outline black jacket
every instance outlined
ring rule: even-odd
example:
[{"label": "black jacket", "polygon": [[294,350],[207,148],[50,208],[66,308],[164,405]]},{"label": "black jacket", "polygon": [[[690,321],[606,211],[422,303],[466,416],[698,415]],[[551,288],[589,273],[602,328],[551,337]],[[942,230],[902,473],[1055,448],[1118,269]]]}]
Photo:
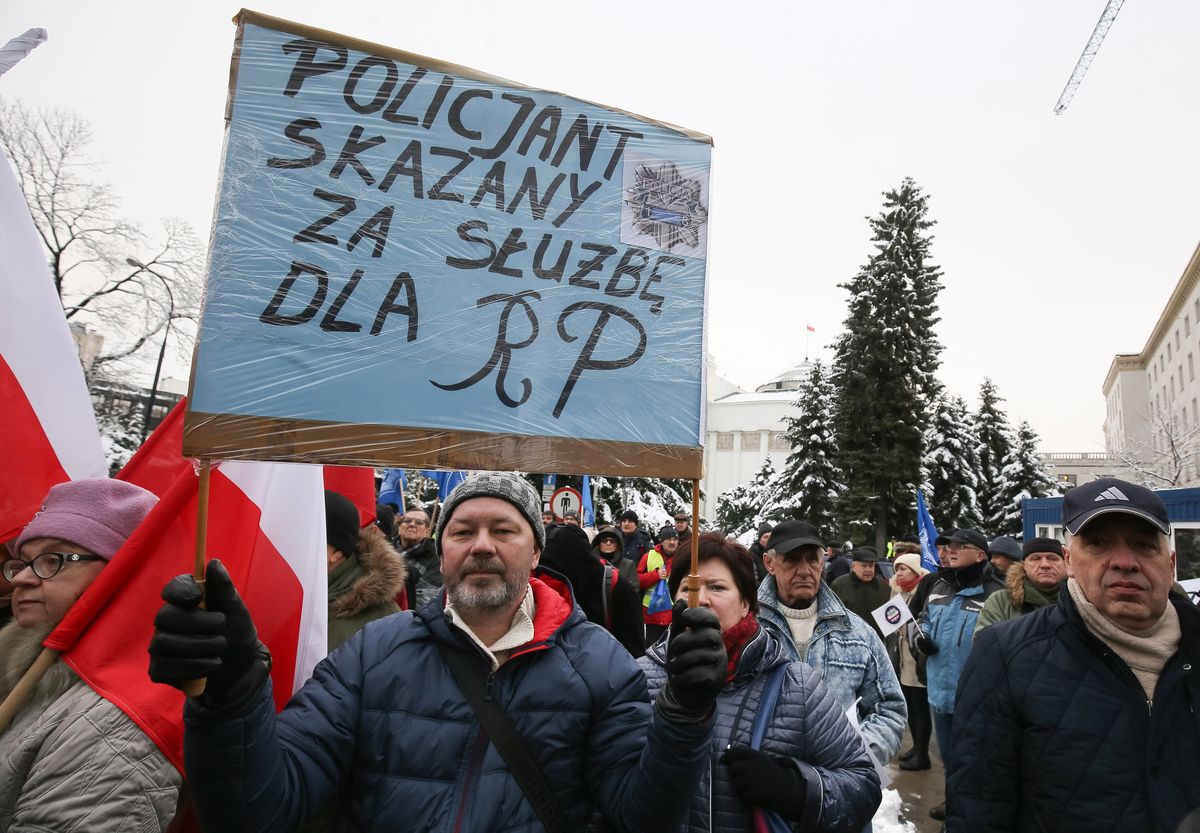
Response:
[{"label": "black jacket", "polygon": [[[541,557],[540,564],[564,576],[572,587],[577,602],[590,622],[606,627],[604,612],[604,565],[589,545],[586,533],[578,527],[564,526],[548,543]],[[611,590],[610,631],[634,658],[640,657],[645,653],[644,633],[641,601],[637,590],[626,581],[619,579]]]},{"label": "black jacket", "polygon": [[1151,706],[1130,668],[1086,627],[1068,592],[1061,592],[1057,604],[981,631],[960,679],[952,738],[954,753],[948,777],[947,830],[954,833],[1046,831],[1092,833],[1173,833],[1187,814],[1200,805],[1200,609],[1173,595],[1182,630],[1180,649],[1165,665]]}]

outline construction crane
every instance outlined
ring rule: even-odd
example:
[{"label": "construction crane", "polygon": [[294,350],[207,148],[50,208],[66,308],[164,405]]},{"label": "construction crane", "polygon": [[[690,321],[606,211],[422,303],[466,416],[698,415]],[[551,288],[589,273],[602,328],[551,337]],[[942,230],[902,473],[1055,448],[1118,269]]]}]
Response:
[{"label": "construction crane", "polygon": [[1092,62],[1125,0],[1109,0],[1078,60],[1071,75],[1063,89],[1053,111],[1057,115],[1062,114],[1068,107],[1078,87]]}]

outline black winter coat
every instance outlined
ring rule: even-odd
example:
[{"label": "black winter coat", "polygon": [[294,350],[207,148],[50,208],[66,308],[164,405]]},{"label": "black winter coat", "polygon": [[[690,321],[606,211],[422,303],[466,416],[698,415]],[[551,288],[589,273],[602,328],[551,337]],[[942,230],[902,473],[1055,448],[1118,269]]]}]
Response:
[{"label": "black winter coat", "polygon": [[981,631],[960,679],[953,729],[953,761],[948,775],[947,830],[951,833],[1050,831],[1065,833],[1174,833],[1183,818],[1200,804],[1200,609],[1173,595],[1182,630],[1180,649],[1164,667],[1151,705],[1129,667],[1086,628],[1068,592],[1059,593],[1059,603]]}]

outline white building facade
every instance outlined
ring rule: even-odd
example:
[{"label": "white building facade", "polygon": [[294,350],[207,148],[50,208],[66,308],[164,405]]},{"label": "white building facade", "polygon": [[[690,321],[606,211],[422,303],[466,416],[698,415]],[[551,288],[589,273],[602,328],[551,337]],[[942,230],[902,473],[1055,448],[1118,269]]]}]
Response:
[{"label": "white building facade", "polygon": [[765,459],[769,458],[777,472],[782,471],[791,449],[784,438],[785,416],[798,415],[793,405],[799,385],[812,365],[806,361],[798,364],[749,393],[719,376],[710,357],[708,364],[706,428],[703,489],[701,516],[711,519],[715,516],[717,500],[722,493],[736,486],[749,483],[762,466]]},{"label": "white building facade", "polygon": [[1196,248],[1140,353],[1115,355],[1102,388],[1106,400],[1105,441],[1109,452],[1133,467],[1174,479],[1157,483],[1158,487],[1200,485],[1200,459],[1196,453],[1200,434],[1200,385],[1197,381],[1197,366],[1200,362],[1200,247]]}]

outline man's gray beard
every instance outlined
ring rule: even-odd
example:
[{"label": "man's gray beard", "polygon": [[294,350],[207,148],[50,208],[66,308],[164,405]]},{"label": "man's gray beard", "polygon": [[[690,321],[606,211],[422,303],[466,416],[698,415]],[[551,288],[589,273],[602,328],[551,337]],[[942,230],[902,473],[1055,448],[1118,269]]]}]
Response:
[{"label": "man's gray beard", "polygon": [[484,588],[470,587],[467,581],[459,581],[452,587],[446,588],[450,603],[458,610],[465,613],[494,613],[512,605],[520,598],[529,580],[524,577],[512,577],[502,573],[502,583]]}]

